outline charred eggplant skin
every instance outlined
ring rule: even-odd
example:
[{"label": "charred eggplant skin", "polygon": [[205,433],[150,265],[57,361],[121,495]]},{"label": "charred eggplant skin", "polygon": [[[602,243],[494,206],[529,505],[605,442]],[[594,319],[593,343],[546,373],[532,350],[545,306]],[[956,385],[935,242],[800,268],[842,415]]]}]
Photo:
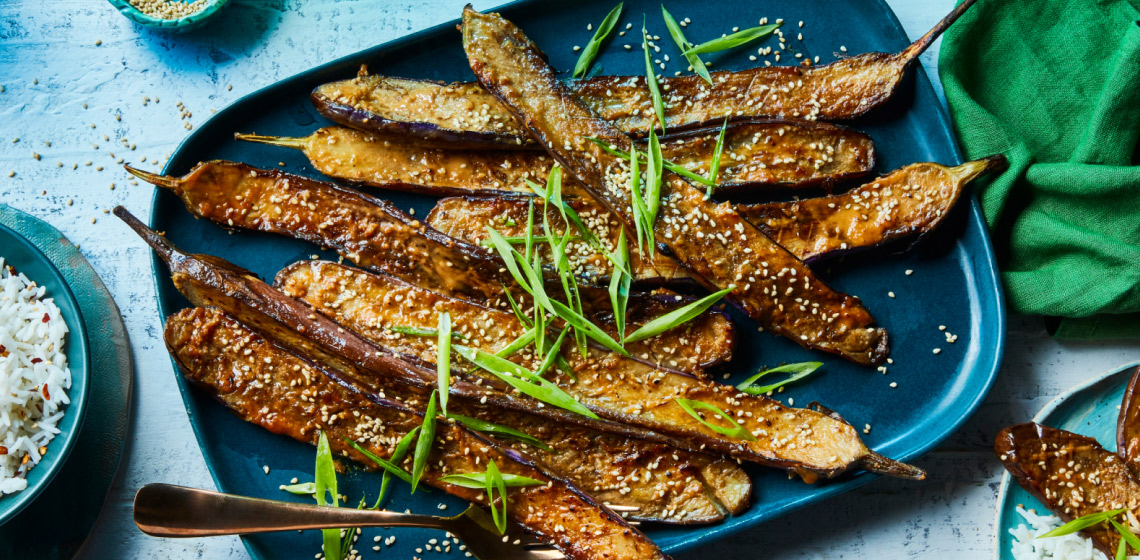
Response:
[{"label": "charred eggplant skin", "polygon": [[[714,72],[712,87],[695,75],[661,78],[667,106],[665,110],[666,130],[673,131],[718,124],[727,116],[735,118],[775,117],[838,120],[854,119],[879,106],[892,96],[909,66],[976,0],[968,0],[957,7],[924,36],[899,53],[867,53],[820,66],[760,67],[746,70]],[[526,129],[496,97],[474,83],[444,83],[367,75],[317,87],[311,96],[318,111],[335,122],[363,130],[413,135],[432,141],[448,141],[464,147],[479,144],[504,148],[538,148]],[[603,76],[569,83],[572,93],[593,111],[627,134],[644,137],[656,123],[643,76]],[[472,115],[472,108],[481,108],[477,117]],[[698,97],[701,103],[683,102]]]},{"label": "charred eggplant skin", "polygon": [[1117,422],[1117,454],[1137,480],[1140,480],[1140,366],[1136,366],[1133,371],[1130,381],[1125,391]]},{"label": "charred eggplant skin", "polygon": [[[831,290],[800,261],[750,224],[728,205],[717,205],[681,177],[667,172],[661,188],[661,209],[653,229],[660,250],[678,259],[705,287],[734,290],[726,298],[766,328],[806,347],[829,351],[860,364],[873,365],[884,361],[888,353],[887,331],[871,326],[875,320],[856,298]],[[628,152],[631,140],[576,99],[557,77],[536,46],[517,27],[498,16],[481,14],[469,8],[464,13],[462,32],[469,63],[480,82],[504,102],[565,168],[579,180],[596,199],[621,218],[631,231],[634,226],[627,162],[603,150],[587,139],[593,137]]]},{"label": "charred eggplant skin", "polygon": [[[533,195],[527,180],[544,184],[554,161],[542,151],[462,150],[444,143],[416,144],[402,137],[365,132],[345,127],[326,127],[300,138],[234,134],[236,139],[302,150],[316,169],[328,176],[357,185],[418,193],[432,196],[465,194],[491,197],[509,194]],[[852,130],[817,122],[793,120],[754,120],[734,123],[727,129],[716,191],[721,194],[760,192],[773,189],[792,189],[831,184],[868,175],[876,162],[873,144],[869,136]],[[663,158],[700,174],[707,175],[719,132],[718,128],[690,130],[661,139]],[[569,197],[589,196],[580,185],[568,177],[563,184],[563,195]]]},{"label": "charred eggplant skin", "polygon": [[[186,309],[168,319],[165,335],[168,348],[186,377],[206,390],[243,420],[306,443],[313,443],[323,429],[334,452],[348,456],[364,465],[371,465],[365,457],[343,442],[342,438],[353,440],[381,457],[390,457],[395,441],[422,423],[422,414],[360,388],[354,382],[284,349],[247,329],[239,343],[211,336],[220,328],[235,330],[235,321],[215,310]],[[505,472],[531,477],[548,484],[510,490],[507,512],[517,522],[563,551],[570,558],[588,560],[623,558],[630,560],[663,560],[667,558],[647,537],[569,482],[550,475],[523,454],[503,447],[455,423],[441,421],[423,482],[479,504],[487,502],[481,492],[448,484],[440,479],[448,473],[483,472],[491,459]],[[272,362],[245,359],[232,349],[236,344],[266,357]]]},{"label": "charred eggplant skin", "polygon": [[[1021,487],[1040,500],[1066,522],[1085,515],[1115,509],[1128,508],[1132,515],[1140,514],[1140,486],[1119,457],[1103,448],[1095,439],[1030,422],[1007,427],[998,434],[995,443],[995,451],[1005,468]],[[1112,558],[1120,537],[1116,530],[1106,524],[1099,524],[1083,531],[1105,555]]]}]

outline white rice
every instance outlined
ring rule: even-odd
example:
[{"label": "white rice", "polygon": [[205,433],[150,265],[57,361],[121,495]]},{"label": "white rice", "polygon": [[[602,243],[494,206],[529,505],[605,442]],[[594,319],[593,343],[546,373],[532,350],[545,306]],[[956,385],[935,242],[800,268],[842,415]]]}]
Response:
[{"label": "white rice", "polygon": [[[1016,509],[1017,513],[1029,523],[1032,529],[1023,524],[1008,531],[1015,539],[1011,547],[1011,552],[1015,560],[1043,560],[1047,559],[1068,560],[1105,560],[1105,555],[1093,547],[1092,541],[1077,532],[1065,536],[1037,539],[1035,538],[1063,525],[1062,519],[1053,515],[1039,515],[1033,511],[1028,511],[1019,505]],[[1127,556],[1131,560],[1138,560],[1140,556]]]},{"label": "white rice", "polygon": [[68,330],[60,311],[51,298],[43,299],[46,290],[5,264],[0,256],[0,495],[18,492],[28,487],[25,477],[47,451],[47,445],[59,432],[56,426],[63,416],[64,406],[70,403],[66,390],[70,389],[72,381],[64,349],[65,337]]}]

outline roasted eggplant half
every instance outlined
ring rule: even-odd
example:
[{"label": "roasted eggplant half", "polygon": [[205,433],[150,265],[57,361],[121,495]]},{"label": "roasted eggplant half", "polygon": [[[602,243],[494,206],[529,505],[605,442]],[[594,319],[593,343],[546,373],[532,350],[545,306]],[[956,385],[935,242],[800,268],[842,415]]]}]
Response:
[{"label": "roasted eggplant half", "polygon": [[[243,420],[306,443],[315,443],[323,430],[334,452],[365,465],[375,465],[345,442],[349,440],[381,458],[390,458],[398,441],[423,423],[423,414],[361,389],[352,380],[275,345],[217,311],[198,308],[184,310],[168,319],[165,334],[167,346],[186,377],[205,389]],[[549,474],[525,455],[502,447],[459,424],[439,419],[422,482],[483,506],[491,505],[483,491],[452,485],[441,478],[449,474],[484,473],[492,460],[502,472],[528,477],[546,484],[510,488],[502,499],[509,517],[571,558],[585,560],[644,560],[668,558],[645,535],[571,483]],[[410,471],[411,453],[401,465]]]},{"label": "roasted eggplant half", "polygon": [[1134,369],[1123,399],[1118,418],[1117,431],[1117,452],[1135,478],[1140,479],[1140,393],[1140,365]]},{"label": "roasted eggplant half", "polygon": [[[183,177],[165,177],[127,167],[130,172],[179,196],[192,214],[227,227],[270,232],[290,236],[332,249],[359,266],[405,279],[426,288],[502,309],[509,308],[503,288],[516,286],[499,259],[484,248],[451,238],[415,219],[386,202],[351,189],[274,170],[263,170],[232,162],[216,161],[203,163]],[[734,338],[732,323],[726,313],[714,311],[695,318],[692,329],[699,334],[692,354],[703,369],[730,360]],[[638,325],[687,303],[692,299],[666,293],[652,294],[642,292],[631,294],[628,321]],[[583,305],[599,324],[608,324],[609,302],[607,290],[582,286]],[[515,293],[516,299],[524,299],[525,293]]]},{"label": "roasted eggplant half", "polygon": [[[856,298],[834,291],[819,280],[805,264],[744,219],[729,205],[715,203],[682,177],[666,172],[660,188],[657,218],[650,226],[660,251],[679,260],[699,282],[710,288],[733,290],[726,298],[770,331],[785,336],[806,347],[829,351],[861,364],[879,364],[888,355],[887,331],[872,326],[874,319]],[[621,219],[629,231],[635,231],[634,200],[629,159],[614,155],[614,151],[630,152],[632,140],[584,104],[562,83],[537,47],[515,26],[496,14],[481,14],[469,8],[464,11],[462,30],[464,47],[473,70],[480,83],[504,103],[554,157],[597,200]]]},{"label": "roasted eggplant half", "polygon": [[[322,128],[307,137],[294,138],[237,134],[237,139],[301,150],[316,169],[327,176],[360,185],[436,196],[463,194],[494,196],[510,193],[532,195],[526,180],[544,183],[555,160],[540,151],[457,150],[450,146],[416,144],[402,137],[370,133],[343,127]],[[875,156],[872,141],[866,134],[814,121],[738,121],[727,128],[717,186],[717,192],[757,192],[766,188],[791,189],[842,181],[867,175],[874,166]],[[707,175],[720,129],[701,129],[680,133],[661,141],[663,158],[701,175]],[[563,183],[564,196],[587,196],[584,190],[573,180]]]},{"label": "roasted eggplant half", "polygon": [[[665,128],[668,132],[720,123],[725,117],[742,119],[762,117],[844,120],[863,115],[891,98],[909,67],[975,0],[967,0],[958,6],[925,35],[899,53],[867,53],[820,66],[762,67],[739,71],[712,72],[712,86],[696,75],[661,78],[665,104]],[[494,95],[476,83],[447,83],[368,75],[362,74],[356,78],[317,86],[310,96],[319,113],[337,123],[367,131],[415,136],[434,142],[451,142],[458,147],[483,145],[504,148],[539,148],[520,119]],[[654,122],[652,101],[647,93],[644,76],[603,76],[569,83],[569,92],[602,118],[629,135],[640,137],[661,124]]]},{"label": "roasted eggplant half", "polygon": [[[563,352],[570,369],[547,374],[551,382],[600,417],[698,443],[701,449],[796,472],[809,481],[821,476],[831,478],[856,467],[907,478],[922,478],[922,470],[875,455],[861,442],[855,429],[840,418],[815,410],[790,408],[770,398],[745,394],[733,388],[639,360],[592,348],[584,358],[571,346]],[[493,355],[524,334],[525,329],[512,315],[411,286],[394,278],[377,275],[333,263],[316,261],[299,263],[284,270],[276,280],[282,292],[298,298],[341,325],[382,346],[429,363],[436,362],[437,350],[433,337],[403,335],[407,329],[420,330],[436,325],[438,314],[447,311],[464,345]],[[732,436],[710,428],[703,417],[695,418],[677,403],[678,398],[708,404],[731,416],[738,433]],[[461,371],[474,383],[507,391],[511,390],[498,377],[486,373],[457,354],[451,358],[451,371]],[[538,371],[544,358],[526,349],[504,357],[531,371]],[[709,413],[709,421],[725,423]]]},{"label": "roasted eggplant half", "polygon": [[[747,506],[751,491],[750,481],[741,468],[727,460],[671,448],[661,444],[612,435],[572,425],[557,424],[499,409],[463,407],[463,403],[452,403],[451,412],[465,415],[478,414],[478,418],[516,429],[542,442],[542,447],[515,439],[493,438],[500,447],[512,448],[536,461],[544,470],[587,491],[593,498],[612,506],[622,506],[623,517],[643,521],[689,524],[717,522],[725,517],[723,511],[737,513]],[[211,368],[250,368],[259,379],[265,369],[301,367],[290,377],[310,383],[321,374],[321,368],[298,358],[270,340],[215,309],[182,310],[166,320],[167,346],[185,371],[201,372]],[[426,404],[421,393],[394,385],[385,385],[378,391],[355,380],[350,389],[378,394],[422,413]],[[290,401],[264,403],[268,414],[291,405]],[[311,406],[308,400],[295,403],[302,407]]]},{"label": "roasted eggplant half", "polygon": [[[1033,423],[1023,423],[1006,428],[997,435],[994,449],[1006,469],[1022,488],[1040,500],[1066,522],[1089,514],[1123,508],[1127,509],[1126,515],[1134,524],[1140,516],[1140,487],[1123,461],[1116,455],[1104,449],[1095,439],[1066,431]],[[1108,557],[1113,557],[1121,537],[1113,527],[1106,522],[1084,529],[1083,533]]]}]

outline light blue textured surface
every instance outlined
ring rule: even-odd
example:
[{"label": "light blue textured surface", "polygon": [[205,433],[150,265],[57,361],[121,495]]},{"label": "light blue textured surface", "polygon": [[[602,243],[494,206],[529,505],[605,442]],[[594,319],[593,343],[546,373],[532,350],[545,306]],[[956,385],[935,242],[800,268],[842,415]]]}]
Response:
[{"label": "light blue textured surface", "polygon": [[[208,488],[212,486],[178,397],[171,366],[161,341],[147,251],[131,232],[102,211],[122,203],[145,220],[151,188],[131,185],[109,152],[153,170],[187,133],[182,123],[198,123],[243,94],[326,61],[456,17],[465,0],[304,2],[297,0],[234,0],[218,18],[199,30],[177,36],[146,30],[122,17],[106,2],[91,0],[1,0],[0,9],[0,183],[0,200],[48,220],[80,245],[121,305],[138,365],[136,411],[126,466],[87,548],[84,558],[245,558],[245,550],[236,538],[164,540],[145,537],[131,523],[130,504],[134,491],[144,483],[160,481]],[[1012,321],[1003,374],[978,413],[951,439],[919,462],[931,475],[921,484],[881,479],[855,491],[681,558],[716,556],[727,558],[982,558],[991,555],[992,513],[1001,470],[990,449],[993,435],[1004,425],[1029,418],[1049,398],[1085,377],[1140,355],[1140,344],[1059,344],[1046,338],[1037,320]],[[894,0],[889,2],[912,38],[921,34],[950,9],[953,0]],[[921,58],[931,76],[937,56],[937,44]],[[778,18],[780,2],[773,1],[768,15]],[[364,558],[381,558],[366,543]],[[303,559],[317,552],[316,541],[312,550],[297,553]],[[179,101],[192,116],[180,119]],[[499,3],[477,1],[476,9]],[[583,45],[591,35],[582,27]],[[122,137],[137,148],[123,148]]]}]

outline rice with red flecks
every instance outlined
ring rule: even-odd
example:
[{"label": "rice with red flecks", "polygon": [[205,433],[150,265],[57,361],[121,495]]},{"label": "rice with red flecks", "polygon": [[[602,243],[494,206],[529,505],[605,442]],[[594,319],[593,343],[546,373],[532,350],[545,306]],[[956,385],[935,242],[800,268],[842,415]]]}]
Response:
[{"label": "rice with red flecks", "polygon": [[44,298],[46,290],[5,264],[0,256],[0,495],[18,492],[27,488],[26,474],[49,451],[48,444],[59,432],[57,425],[64,415],[65,406],[70,402],[67,393],[72,381],[64,348],[65,340],[68,330],[60,311],[51,298]]}]

